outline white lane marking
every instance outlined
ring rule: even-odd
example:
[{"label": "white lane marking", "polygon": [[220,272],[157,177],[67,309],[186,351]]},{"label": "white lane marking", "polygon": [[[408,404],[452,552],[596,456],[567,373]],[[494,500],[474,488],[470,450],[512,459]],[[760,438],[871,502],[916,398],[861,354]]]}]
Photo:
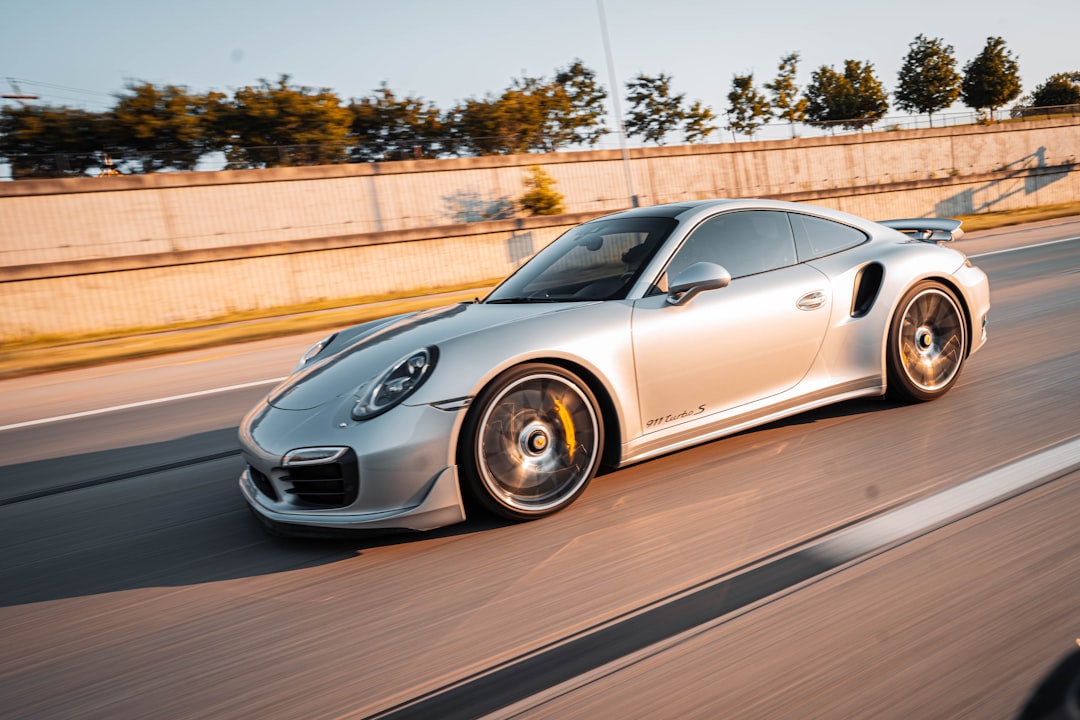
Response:
[{"label": "white lane marking", "polygon": [[906,506],[842,531],[824,540],[815,548],[816,552],[839,559],[844,562],[885,548],[912,535],[920,536],[957,519],[967,517],[988,506],[1018,494],[1080,466],[1080,437],[1075,437],[1060,444],[1048,447]]},{"label": "white lane marking", "polygon": [[[953,522],[961,520],[1080,468],[1080,438],[1075,438],[1047,447],[933,495],[833,534],[796,551],[821,557],[827,568],[805,581],[800,581],[764,598],[765,602],[797,592],[803,582],[815,582],[820,578],[835,571],[843,571],[845,565],[882,554],[900,543],[920,538]],[[755,600],[705,622],[635,651],[482,716],[483,720],[516,717],[555,699],[563,697],[696,638],[757,606],[761,600]],[[637,608],[631,616],[639,616],[673,599]],[[712,586],[729,581],[739,575],[717,577],[706,584]],[[699,588],[683,594],[680,598],[703,590]]]},{"label": "white lane marking", "polygon": [[187,393],[178,395],[135,402],[92,410],[45,418],[0,426],[0,432],[87,417],[119,411],[165,403],[265,385],[280,383],[285,377],[255,381],[223,387]]},{"label": "white lane marking", "polygon": [[[282,382],[285,377],[266,380],[256,381],[248,383],[173,396],[87,411],[0,426],[0,432],[90,416],[174,401],[263,385]],[[1074,241],[1080,239],[1080,237],[1069,238],[1013,248],[970,255],[968,257],[977,258]]]},{"label": "white lane marking", "polygon": [[1036,248],[1080,240],[1080,236],[1077,237],[1067,238],[1029,245],[1003,249],[1002,250],[992,251],[969,255],[968,257],[974,258],[978,258]]}]

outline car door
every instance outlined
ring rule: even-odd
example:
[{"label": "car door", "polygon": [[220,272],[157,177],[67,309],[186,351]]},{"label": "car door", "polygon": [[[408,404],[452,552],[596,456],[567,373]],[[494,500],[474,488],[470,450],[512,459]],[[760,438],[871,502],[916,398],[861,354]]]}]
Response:
[{"label": "car door", "polygon": [[[736,211],[713,216],[695,228],[666,267],[658,292],[635,302],[632,319],[633,343],[642,422],[646,432],[653,432],[777,394],[793,387],[805,376],[815,358],[827,328],[833,298],[827,278],[817,270],[797,262],[794,239],[785,213],[774,211]],[[700,293],[683,305],[668,304],[665,281],[696,262],[710,262],[723,266],[734,278],[727,287]]]}]

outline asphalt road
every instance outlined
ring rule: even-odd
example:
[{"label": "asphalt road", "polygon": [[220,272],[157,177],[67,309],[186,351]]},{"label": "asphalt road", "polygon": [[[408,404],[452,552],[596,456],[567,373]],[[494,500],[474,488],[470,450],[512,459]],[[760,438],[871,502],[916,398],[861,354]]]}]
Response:
[{"label": "asphalt road", "polygon": [[[234,480],[242,467],[232,438],[239,418],[315,337],[273,341],[0,382],[0,718],[332,718],[387,717],[698,718],[1014,718],[1036,683],[1080,638],[1080,477],[1072,460],[1080,433],[1080,221],[1063,220],[978,235],[959,244],[992,276],[991,336],[947,397],[929,405],[899,406],[878,400],[850,402],[601,476],[570,510],[543,521],[518,526],[474,521],[433,533],[327,541],[283,541],[266,537],[247,514]],[[944,506],[956,488],[986,486],[989,478],[1018,483],[1016,490],[920,528],[904,518],[896,535],[849,552],[828,554],[827,545],[899,508]],[[1038,460],[1067,455],[1048,471]]]}]

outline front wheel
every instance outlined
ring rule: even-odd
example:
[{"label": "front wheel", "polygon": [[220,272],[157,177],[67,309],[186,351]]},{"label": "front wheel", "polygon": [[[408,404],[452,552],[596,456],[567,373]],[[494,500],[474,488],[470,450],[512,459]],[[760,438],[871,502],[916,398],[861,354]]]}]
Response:
[{"label": "front wheel", "polygon": [[888,394],[896,399],[912,402],[928,401],[941,396],[954,385],[960,373],[966,354],[966,318],[954,293],[939,283],[929,281],[918,284],[906,293],[898,306],[891,325],[887,345]]},{"label": "front wheel", "polygon": [[571,504],[583,491],[597,470],[603,446],[603,426],[596,399],[585,383],[570,371],[551,365],[535,363],[513,368],[497,378],[477,398],[465,423],[459,447],[463,477],[469,495],[490,512],[514,520],[529,520],[552,514]]}]

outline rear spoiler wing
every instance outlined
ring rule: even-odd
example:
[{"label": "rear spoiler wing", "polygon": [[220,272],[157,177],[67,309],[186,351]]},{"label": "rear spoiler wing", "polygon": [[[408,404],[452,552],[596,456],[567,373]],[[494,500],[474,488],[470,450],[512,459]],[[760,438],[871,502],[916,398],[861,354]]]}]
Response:
[{"label": "rear spoiler wing", "polygon": [[947,218],[915,218],[911,219],[898,219],[879,221],[879,224],[886,226],[924,242],[950,242],[958,239],[964,234],[960,227],[963,221]]}]

